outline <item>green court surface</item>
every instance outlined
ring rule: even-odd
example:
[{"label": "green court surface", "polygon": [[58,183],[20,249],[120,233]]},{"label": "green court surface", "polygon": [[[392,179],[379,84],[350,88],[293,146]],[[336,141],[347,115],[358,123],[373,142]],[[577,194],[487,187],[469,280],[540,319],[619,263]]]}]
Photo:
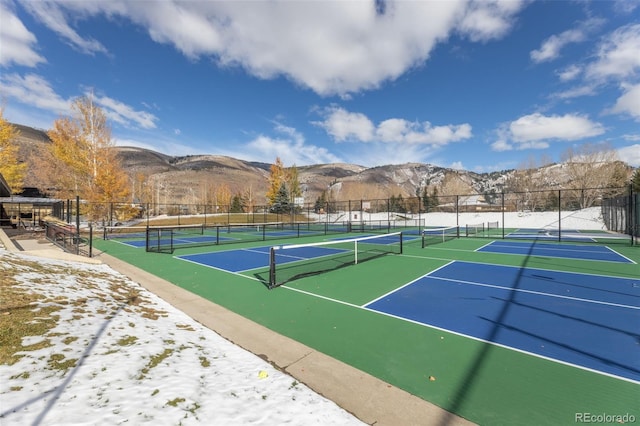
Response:
[{"label": "green court surface", "polygon": [[[475,251],[493,241],[487,238],[461,238],[422,248],[418,239],[405,243],[403,254],[392,254],[354,265],[298,279],[271,290],[256,278],[268,276],[267,268],[231,272],[177,258],[181,256],[271,245],[321,241],[337,237],[333,235],[275,241],[186,248],[169,253],[152,253],[115,241],[93,240],[96,248],[212,301],[269,328],[363,371],[471,421],[485,425],[541,425],[576,424],[577,417],[586,413],[609,416],[628,415],[640,423],[640,373],[635,364],[623,366],[630,375],[625,377],[536,354],[504,344],[470,337],[464,333],[381,312],[364,306],[455,261],[468,265],[509,266],[508,270],[523,271],[528,268],[537,271],[572,272],[588,278],[595,283],[602,277],[621,277],[640,288],[640,247],[622,244],[610,247],[628,262],[620,262],[550,256],[531,252],[523,254]],[[633,322],[625,330],[610,328],[606,332],[635,339],[635,346],[618,348],[640,356],[640,306],[633,293],[616,303],[631,309]],[[514,301],[486,295],[504,313],[516,307]],[[439,306],[452,317],[465,315],[458,305]],[[596,317],[580,320],[587,325],[605,328]],[[555,307],[554,317],[570,316],[561,305]],[[556,341],[561,350],[571,353],[571,345]],[[609,344],[594,340],[594,348]],[[242,253],[237,253],[238,263],[243,263]],[[597,309],[610,309],[605,304]]]}]

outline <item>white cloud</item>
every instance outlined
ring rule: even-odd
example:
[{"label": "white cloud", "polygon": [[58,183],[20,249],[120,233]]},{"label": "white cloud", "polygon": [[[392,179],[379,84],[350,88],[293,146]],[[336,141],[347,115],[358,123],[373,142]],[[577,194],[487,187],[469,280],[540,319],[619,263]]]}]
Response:
[{"label": "white cloud", "polygon": [[[0,90],[3,95],[23,105],[31,106],[58,116],[72,116],[71,105],[74,99],[66,99],[60,96],[46,79],[41,76],[34,74],[21,75],[14,73],[0,76]],[[152,114],[142,111],[137,111],[131,107],[119,101],[106,96],[96,96],[95,101],[103,109],[110,121],[129,127],[138,127],[146,129],[155,129],[158,118]]]},{"label": "white cloud", "polygon": [[597,59],[593,62],[589,64],[586,71],[589,78],[600,79],[606,79],[610,78],[618,80],[634,76],[640,69],[640,24],[633,24],[621,27],[612,33],[608,35],[598,47],[596,55]]},{"label": "white cloud", "polygon": [[577,78],[582,72],[582,67],[575,64],[573,64],[565,68],[556,72],[560,80],[564,82],[573,80]]},{"label": "white cloud", "polygon": [[466,8],[458,28],[461,33],[466,35],[473,41],[485,41],[503,36],[512,28],[514,17],[523,6],[523,1],[499,0],[479,0],[470,2]]},{"label": "white cloud", "polygon": [[563,100],[572,99],[577,97],[588,96],[593,96],[597,94],[597,87],[593,85],[589,84],[578,86],[559,92],[554,93],[549,97]]},{"label": "white cloud", "polygon": [[524,143],[553,139],[560,140],[572,141],[599,135],[605,132],[601,124],[590,121],[587,117],[576,114],[571,114],[546,116],[539,113],[536,113],[524,116],[510,123],[509,128],[512,137],[515,142]]},{"label": "white cloud", "polygon": [[361,113],[353,113],[337,107],[332,107],[325,110],[326,118],[321,122],[313,122],[326,130],[325,131],[336,141],[340,142],[352,140],[367,142],[372,140],[375,132],[375,127],[371,120],[365,115]]},{"label": "white cloud", "polygon": [[[562,99],[570,99],[578,97],[595,95],[610,83],[618,83],[623,89],[636,80],[640,73],[640,24],[630,24],[620,27],[603,37],[596,47],[594,52],[591,56],[591,60],[583,64],[574,64],[556,72],[562,82],[577,80],[581,76],[581,82],[575,87],[552,94],[549,98]],[[619,105],[611,109],[605,111],[605,113],[619,112],[634,115],[635,108],[628,103],[633,101],[634,91],[630,94],[625,93],[619,100]]]},{"label": "white cloud", "polygon": [[435,45],[456,32],[475,41],[485,41],[504,36],[511,27],[516,15],[525,3],[518,0],[495,0],[388,2],[381,8],[368,1],[332,2],[296,2],[286,1],[222,2],[216,1],[184,2],[168,1],[154,2],[153,8],[146,2],[24,2],[34,15],[77,48],[87,52],[104,51],[103,45],[79,35],[70,24],[101,13],[109,18],[123,17],[144,28],[154,41],[171,45],[193,61],[203,57],[213,58],[222,66],[238,66],[255,76],[265,79],[283,76],[322,95],[340,95],[346,97],[351,93],[375,88],[386,81],[395,79],[411,68],[426,61]]},{"label": "white cloud", "polygon": [[159,119],[152,114],[144,111],[136,111],[130,106],[106,96],[96,96],[96,103],[102,108],[109,119],[113,121],[128,127],[133,125],[145,129],[151,129],[156,128],[155,122]]},{"label": "white cloud", "polygon": [[83,38],[68,24],[65,9],[54,3],[41,1],[23,1],[21,5],[43,24],[63,38],[75,49],[83,53],[91,54],[98,53],[107,53],[107,49],[98,41],[88,38]]},{"label": "white cloud", "polygon": [[640,167],[640,144],[632,145],[618,149],[618,157],[623,161],[634,167]]},{"label": "white cloud", "polygon": [[615,113],[627,114],[634,118],[636,121],[640,121],[640,83],[635,85],[623,85],[624,94],[617,99],[616,103],[610,112]]},{"label": "white cloud", "polygon": [[400,150],[396,144],[392,144],[381,142],[370,142],[364,147],[358,147],[349,154],[344,160],[349,163],[370,167],[386,164],[401,164],[413,162],[426,162],[435,155],[436,150],[433,146],[416,144],[410,145],[404,145]]},{"label": "white cloud", "polygon": [[573,141],[604,134],[604,127],[599,123],[590,121],[588,117],[577,114],[554,115],[548,116],[539,113],[535,113],[521,117],[514,121],[501,126],[497,131],[497,139],[491,146],[493,151],[504,151],[516,149],[545,149],[549,147],[551,141]]},{"label": "white cloud", "polygon": [[560,56],[560,50],[566,45],[570,43],[580,42],[585,39],[585,34],[581,31],[574,29],[568,30],[558,35],[553,35],[544,41],[539,49],[530,52],[530,56],[533,62],[539,63],[553,60]]},{"label": "white cloud", "polygon": [[533,62],[540,63],[554,60],[560,56],[560,52],[567,44],[582,42],[586,40],[589,34],[602,25],[603,20],[593,18],[586,21],[579,23],[576,28],[569,29],[559,34],[551,36],[544,41],[539,49],[530,52],[530,56]]},{"label": "white cloud", "polygon": [[403,119],[393,118],[382,121],[377,126],[364,114],[351,112],[339,107],[333,106],[321,111],[325,120],[313,123],[323,128],[336,142],[350,141],[370,143],[375,142],[380,142],[403,145],[403,150],[407,145],[418,144],[440,146],[470,138],[472,133],[470,124],[434,126],[429,122],[413,122]]},{"label": "white cloud", "polygon": [[640,0],[614,0],[614,10],[621,14],[628,14],[633,13],[636,8],[640,7]]},{"label": "white cloud", "polygon": [[508,142],[510,141],[503,139],[498,139],[498,140],[492,143],[491,146],[492,150],[497,152],[510,151],[514,149],[513,145]]},{"label": "white cloud", "polygon": [[328,163],[341,162],[340,158],[330,153],[326,148],[307,144],[303,135],[294,128],[279,123],[275,123],[274,131],[283,136],[277,137],[259,135],[247,144],[241,152],[228,152],[225,154],[230,156],[254,161],[269,162],[273,161],[278,157],[287,165],[304,165]]},{"label": "white cloud", "polygon": [[1,0],[0,5],[0,66],[7,67],[13,64],[30,67],[34,67],[40,63],[46,62],[45,58],[34,50],[34,46],[37,42],[36,37],[27,29],[19,18],[10,10],[5,2]]},{"label": "white cloud", "polygon": [[16,100],[17,102],[28,105],[60,115],[68,115],[70,112],[70,100],[64,99],[56,93],[47,80],[40,76],[35,74],[28,74],[24,76],[16,74],[4,74],[0,76],[0,88],[3,95]]}]

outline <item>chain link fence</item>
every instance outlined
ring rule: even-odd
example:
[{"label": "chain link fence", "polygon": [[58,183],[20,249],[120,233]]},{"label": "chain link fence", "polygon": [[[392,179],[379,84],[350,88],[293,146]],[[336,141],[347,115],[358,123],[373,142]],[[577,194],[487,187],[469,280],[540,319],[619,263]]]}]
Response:
[{"label": "chain link fence", "polygon": [[502,238],[605,243],[612,244],[637,244],[639,221],[638,194],[634,194],[631,186],[615,188],[590,188],[484,194],[434,195],[427,197],[393,197],[386,199],[334,201],[321,203],[291,204],[284,206],[260,206],[151,203],[118,203],[92,204],[74,201],[60,204],[55,212],[61,219],[71,223],[75,212],[79,212],[81,228],[88,228],[89,222],[97,231],[108,226],[168,226],[198,224],[209,227],[228,225],[277,223],[303,224],[322,223],[339,227],[349,232],[375,233],[401,230],[408,233],[421,233],[426,229],[455,226],[460,228],[460,235],[481,238]]}]

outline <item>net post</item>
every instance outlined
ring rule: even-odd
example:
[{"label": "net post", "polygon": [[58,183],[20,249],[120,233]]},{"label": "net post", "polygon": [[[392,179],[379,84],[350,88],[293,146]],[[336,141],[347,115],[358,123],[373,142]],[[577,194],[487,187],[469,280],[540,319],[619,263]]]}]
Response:
[{"label": "net post", "polygon": [[358,262],[358,243],[356,240],[354,243],[354,252],[355,256],[354,260],[354,264],[357,264]]},{"label": "net post", "polygon": [[276,283],[276,275],[275,270],[276,266],[275,257],[275,248],[271,246],[270,250],[269,265],[269,289],[273,289],[275,287]]},{"label": "net post", "polygon": [[403,232],[400,232],[399,236],[400,240],[400,245],[399,243],[400,250],[400,254],[403,254]]}]

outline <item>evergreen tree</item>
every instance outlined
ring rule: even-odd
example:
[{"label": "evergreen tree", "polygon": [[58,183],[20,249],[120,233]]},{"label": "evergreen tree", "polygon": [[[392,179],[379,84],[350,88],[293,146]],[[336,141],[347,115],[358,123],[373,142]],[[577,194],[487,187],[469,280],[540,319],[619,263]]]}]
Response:
[{"label": "evergreen tree", "polygon": [[429,212],[430,208],[430,204],[431,200],[428,194],[428,188],[429,187],[425,186],[422,193],[422,204],[424,211]]},{"label": "evergreen tree", "polygon": [[280,187],[279,191],[277,193],[275,199],[273,204],[272,202],[272,212],[277,213],[286,213],[290,211],[289,191],[287,187],[287,184],[283,182]]},{"label": "evergreen tree", "polygon": [[[278,156],[275,163],[270,166],[269,186],[266,197],[270,206],[274,206],[276,209],[280,209],[284,204],[284,197],[289,210],[295,198],[302,194],[299,181],[297,168],[295,165],[289,168],[285,168],[280,158]],[[285,198],[282,193],[283,186],[287,193]],[[281,207],[275,207],[277,203]]]},{"label": "evergreen tree", "polygon": [[241,195],[237,194],[233,196],[231,203],[230,212],[233,213],[243,213],[245,204],[243,199]]},{"label": "evergreen tree", "polygon": [[327,211],[327,197],[326,190],[323,190],[319,197],[316,200],[314,205],[314,209],[315,213],[320,213],[321,210],[325,210],[325,214]]}]

